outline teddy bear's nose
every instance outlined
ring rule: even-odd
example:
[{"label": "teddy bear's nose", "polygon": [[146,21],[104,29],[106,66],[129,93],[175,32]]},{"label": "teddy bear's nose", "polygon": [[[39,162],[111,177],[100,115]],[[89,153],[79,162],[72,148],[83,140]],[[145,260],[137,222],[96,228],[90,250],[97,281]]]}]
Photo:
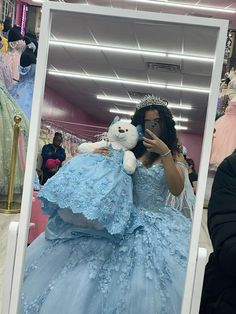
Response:
[{"label": "teddy bear's nose", "polygon": [[124,130],[119,128],[118,132],[119,131],[121,133],[125,133],[125,131]]}]

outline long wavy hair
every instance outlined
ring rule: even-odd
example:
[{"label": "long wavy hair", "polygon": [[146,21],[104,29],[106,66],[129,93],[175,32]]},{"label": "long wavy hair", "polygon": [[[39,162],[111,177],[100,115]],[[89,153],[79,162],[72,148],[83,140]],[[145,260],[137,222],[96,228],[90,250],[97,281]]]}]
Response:
[{"label": "long wavy hair", "polygon": [[[175,127],[175,122],[172,115],[171,111],[167,107],[159,105],[151,105],[146,107],[136,110],[131,122],[134,126],[141,125],[143,133],[145,132],[145,114],[147,111],[156,110],[158,111],[160,119],[159,121],[161,132],[159,138],[168,146],[174,156],[179,151],[178,140]],[[146,151],[144,144],[143,146],[143,141],[139,141],[133,151],[136,157],[136,158],[140,158]],[[151,166],[156,159],[161,156],[155,153],[151,152],[148,155],[148,166]]]}]

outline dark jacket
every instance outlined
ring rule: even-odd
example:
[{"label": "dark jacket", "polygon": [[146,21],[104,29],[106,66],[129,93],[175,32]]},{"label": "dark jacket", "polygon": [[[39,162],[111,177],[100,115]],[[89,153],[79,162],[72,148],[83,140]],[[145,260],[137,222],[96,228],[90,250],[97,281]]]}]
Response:
[{"label": "dark jacket", "polygon": [[42,168],[41,168],[43,172],[43,179],[42,184],[45,184],[48,179],[52,177],[55,173],[50,172],[50,170],[46,168],[46,161],[49,159],[58,159],[62,162],[66,159],[66,155],[65,150],[61,147],[55,148],[53,144],[47,144],[43,146],[42,150],[42,154],[41,154],[43,159]]},{"label": "dark jacket", "polygon": [[225,159],[218,168],[213,184],[211,197],[208,209],[208,227],[214,251],[210,256],[205,272],[200,314],[236,314],[236,151],[233,154]]}]

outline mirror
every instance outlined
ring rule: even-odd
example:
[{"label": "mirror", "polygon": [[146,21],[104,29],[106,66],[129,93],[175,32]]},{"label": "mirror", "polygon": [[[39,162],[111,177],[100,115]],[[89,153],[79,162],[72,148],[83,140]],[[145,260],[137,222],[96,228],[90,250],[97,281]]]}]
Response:
[{"label": "mirror", "polygon": [[[23,272],[16,272],[13,280],[12,307],[17,309],[22,295],[19,313],[51,313],[73,313],[79,308],[82,313],[181,313],[188,313],[190,298],[193,279],[207,171],[203,164],[208,164],[219,80],[222,66],[227,23],[222,21],[163,14],[142,13],[68,4],[46,3],[43,10],[36,77],[30,135],[32,154],[28,157],[26,170],[30,181],[25,183],[16,260]],[[125,173],[113,175],[113,167],[102,154],[89,154],[89,145],[85,145],[87,154],[79,154],[71,148],[85,141],[95,142],[107,129],[117,114],[127,121],[134,113],[135,107],[145,95],[154,95],[168,100],[168,109],[163,105],[164,101],[159,99],[159,110],[151,111],[152,116],[144,114],[143,120],[158,120],[161,126],[162,118],[168,120],[168,110],[172,112],[178,134],[179,143],[187,148],[187,155],[193,159],[200,173],[196,201],[188,176],[188,171],[183,159],[177,168],[167,149],[159,152],[164,156],[146,167],[146,160],[140,156],[135,173],[131,176]],[[27,224],[30,217],[30,190],[37,157],[41,150],[46,136],[50,143],[55,132],[63,133],[63,142],[69,162],[54,175],[39,192],[44,204],[44,209],[50,216],[46,229],[27,249],[26,265],[23,264],[25,247],[28,236]],[[166,204],[168,193],[179,195],[180,191],[167,180],[170,167],[175,171],[176,177],[184,183],[181,206],[178,197],[171,197],[170,203]],[[186,200],[195,205],[194,216],[184,214],[181,209]],[[116,162],[122,160],[114,144],[111,152]],[[116,181],[121,182],[116,186],[118,193],[105,194]],[[105,202],[96,208],[98,198],[104,194]],[[109,202],[109,207],[115,208],[112,218],[105,205]],[[127,132],[120,124],[119,134]],[[81,198],[84,208],[76,207]],[[20,290],[20,281],[24,277],[23,290]],[[143,101],[142,106],[146,108],[149,103]],[[38,151],[38,138],[42,146]],[[42,120],[40,124],[40,112],[42,108]],[[77,209],[70,215],[73,206]],[[31,210],[41,210],[37,206]],[[80,198],[75,194],[77,188]],[[84,216],[91,221],[83,220]],[[125,151],[123,158],[128,156]]]}]

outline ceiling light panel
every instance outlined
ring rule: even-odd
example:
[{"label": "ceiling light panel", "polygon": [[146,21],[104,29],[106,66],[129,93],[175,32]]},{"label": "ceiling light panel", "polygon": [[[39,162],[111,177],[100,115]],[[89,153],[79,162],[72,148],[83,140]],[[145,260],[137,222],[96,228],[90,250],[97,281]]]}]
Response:
[{"label": "ceiling light panel", "polygon": [[179,3],[172,1],[164,1],[144,0],[127,0],[130,2],[134,2],[146,4],[151,4],[157,6],[170,7],[182,9],[186,9],[187,10],[192,9],[195,11],[205,11],[222,13],[231,14],[235,14],[236,12],[236,10],[228,8],[214,6],[210,5],[212,6],[194,5],[196,4],[193,5],[185,3]]},{"label": "ceiling light panel", "polygon": [[72,48],[82,49],[89,50],[93,50],[97,51],[97,50],[114,53],[118,53],[128,55],[126,54],[136,55],[140,55],[148,57],[163,57],[173,59],[178,59],[194,61],[199,62],[209,63],[213,63],[214,62],[214,58],[210,58],[209,56],[191,55],[185,54],[171,53],[160,51],[155,51],[140,49],[132,49],[121,47],[116,47],[101,45],[94,45],[77,42],[71,42],[59,40],[50,40],[50,42],[49,42],[51,46],[57,46],[61,47],[62,46]]},{"label": "ceiling light panel", "polygon": [[168,89],[173,90],[186,91],[198,93],[202,93],[209,94],[209,89],[202,88],[197,86],[180,86],[168,84],[165,84],[157,82],[137,81],[134,80],[117,78],[103,76],[93,75],[78,73],[74,73],[63,71],[50,70],[47,72],[51,75],[59,76],[64,77],[74,78],[86,80],[93,80],[97,82],[105,82],[117,84],[121,84],[138,86],[145,87],[153,88]]},{"label": "ceiling light panel", "polygon": [[[104,100],[109,101],[118,102],[132,104],[136,104],[140,102],[141,101],[137,99],[133,99],[122,97],[111,96],[97,95],[96,98],[100,100]],[[179,104],[169,103],[168,106],[170,108],[184,110],[191,110],[193,106],[184,104]]]},{"label": "ceiling light panel", "polygon": [[[133,110],[123,110],[112,108],[108,110],[110,111],[108,112],[124,115],[133,116],[135,111],[135,109]],[[188,122],[189,120],[188,118],[182,117],[173,116],[174,121],[179,122]]]}]

